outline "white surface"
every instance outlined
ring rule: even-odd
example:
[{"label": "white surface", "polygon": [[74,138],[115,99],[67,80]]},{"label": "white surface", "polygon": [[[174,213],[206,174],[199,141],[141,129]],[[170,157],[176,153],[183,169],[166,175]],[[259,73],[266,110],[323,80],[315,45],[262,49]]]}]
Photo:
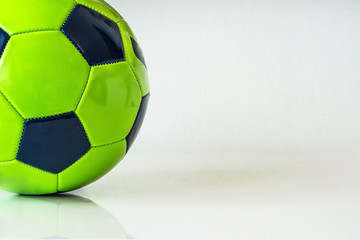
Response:
[{"label": "white surface", "polygon": [[[159,1],[122,1],[110,0],[129,22],[143,47],[150,72],[152,91],[151,105],[142,131],[129,156],[110,174],[95,184],[73,193],[95,201],[91,203],[72,202],[39,203],[36,199],[22,202],[5,193],[0,193],[0,237],[24,237],[22,229],[37,229],[35,237],[60,236],[70,238],[128,237],[145,239],[325,239],[358,239],[360,235],[359,177],[360,99],[360,3],[356,1],[241,1],[237,0],[211,1]],[[88,231],[75,231],[85,226]]]},{"label": "white surface", "polygon": [[358,239],[360,232],[358,224],[360,220],[360,205],[358,164],[354,164],[355,159],[326,157],[292,156],[194,156],[181,155],[152,157],[141,155],[131,154],[123,163],[105,178],[91,186],[72,193],[93,200],[97,204],[82,203],[75,200],[49,204],[46,199],[40,200],[14,201],[13,197],[4,193],[0,195],[0,236],[6,239],[14,237],[26,237],[43,238],[51,236],[59,236],[67,238],[100,238],[173,239],[304,239]]}]

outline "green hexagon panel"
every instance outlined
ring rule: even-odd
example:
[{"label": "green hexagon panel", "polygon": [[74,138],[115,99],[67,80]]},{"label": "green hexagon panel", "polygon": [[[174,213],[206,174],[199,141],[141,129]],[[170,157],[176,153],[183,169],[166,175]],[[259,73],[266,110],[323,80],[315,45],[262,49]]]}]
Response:
[{"label": "green hexagon panel", "polygon": [[141,92],[137,82],[129,66],[126,62],[121,62],[114,64],[97,66],[92,68],[88,84],[78,108],[76,112],[79,118],[83,124],[89,137],[92,146],[99,146],[125,139],[129,133],[135,121],[141,102]]},{"label": "green hexagon panel", "polygon": [[64,192],[80,188],[91,183],[97,180],[103,176],[116,166],[124,157],[126,153],[126,140],[113,144],[100,147],[93,148],[82,158],[74,164],[67,169],[62,172],[58,175],[58,191]]},{"label": "green hexagon panel", "polygon": [[21,137],[24,121],[22,117],[18,113],[6,98],[0,92],[0,152],[0,162],[12,160],[16,158],[17,151],[18,147]]},{"label": "green hexagon panel", "polygon": [[57,175],[48,173],[27,165],[16,160],[9,162],[0,162],[0,188],[7,191],[17,193],[27,194],[32,195],[37,195],[48,194],[57,192]]},{"label": "green hexagon panel", "polygon": [[21,114],[25,118],[36,118],[58,114],[73,111],[77,105],[85,87],[89,73],[90,67],[80,53],[64,35],[59,31],[49,31],[45,32],[37,32],[12,36],[0,61],[0,88],[4,94]]},{"label": "green hexagon panel", "polygon": [[109,4],[102,0],[75,0],[77,3],[88,7],[98,12],[116,22],[117,22],[123,19],[121,15],[111,6]]},{"label": "green hexagon panel", "polygon": [[134,73],[136,77],[139,82],[142,92],[142,96],[146,96],[150,91],[149,81],[148,78],[147,69],[143,62],[136,56],[134,47],[132,43],[132,39],[137,42],[136,38],[130,28],[126,22],[123,21],[118,23],[122,36],[126,58],[126,60],[129,64],[134,72]]},{"label": "green hexagon panel", "polygon": [[43,30],[59,30],[61,27],[76,4],[74,0],[58,0],[54,1],[44,0],[0,0],[0,24],[10,35],[19,33]]}]

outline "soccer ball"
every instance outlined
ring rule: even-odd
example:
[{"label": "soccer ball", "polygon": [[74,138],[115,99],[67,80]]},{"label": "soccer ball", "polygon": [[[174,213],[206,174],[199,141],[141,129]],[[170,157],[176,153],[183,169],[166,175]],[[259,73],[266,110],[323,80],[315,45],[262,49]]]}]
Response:
[{"label": "soccer ball", "polygon": [[0,0],[0,182],[0,188],[11,192],[29,195],[40,195],[75,190],[97,180],[109,171],[124,157],[136,138],[145,116],[149,98],[149,87],[145,62],[140,46],[126,22],[112,7],[102,0],[14,0],[8,1]]}]

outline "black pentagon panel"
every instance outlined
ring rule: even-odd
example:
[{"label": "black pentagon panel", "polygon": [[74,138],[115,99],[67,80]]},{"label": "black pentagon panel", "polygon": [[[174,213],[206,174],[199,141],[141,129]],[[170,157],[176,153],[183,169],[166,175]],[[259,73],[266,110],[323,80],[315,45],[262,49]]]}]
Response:
[{"label": "black pentagon panel", "polygon": [[104,64],[123,61],[125,60],[124,48],[120,31],[116,23],[103,15],[89,8],[82,5],[77,5],[66,21],[62,29],[62,31],[77,48],[91,66]]},{"label": "black pentagon panel", "polygon": [[1,28],[0,31],[0,58],[4,50],[6,45],[10,38],[8,34],[4,31]]},{"label": "black pentagon panel", "polygon": [[80,121],[74,112],[72,112],[56,116],[38,119],[27,120],[24,127],[23,134],[18,153],[17,160],[34,167],[54,174],[57,174],[61,172],[72,165],[90,150],[91,146],[86,133]]},{"label": "black pentagon panel", "polygon": [[129,134],[126,138],[127,144],[127,153],[133,144],[140,130],[144,120],[146,113],[150,97],[150,94],[146,95],[148,96],[143,97],[139,110],[139,111],[134,124]]},{"label": "black pentagon panel", "polygon": [[136,56],[145,66],[146,68],[146,64],[145,60],[142,50],[139,44],[132,38],[131,39],[133,50]]}]

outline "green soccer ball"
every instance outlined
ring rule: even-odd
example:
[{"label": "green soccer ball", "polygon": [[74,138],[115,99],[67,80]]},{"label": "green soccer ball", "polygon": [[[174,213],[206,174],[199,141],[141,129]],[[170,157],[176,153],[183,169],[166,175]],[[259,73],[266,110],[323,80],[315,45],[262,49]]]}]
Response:
[{"label": "green soccer ball", "polygon": [[137,136],[145,115],[149,98],[149,88],[146,65],[140,46],[126,22],[112,7],[102,0],[10,0],[0,0],[0,182],[0,188],[15,193],[30,195],[40,195],[71,191],[84,186],[100,178],[113,168],[126,154]]}]

